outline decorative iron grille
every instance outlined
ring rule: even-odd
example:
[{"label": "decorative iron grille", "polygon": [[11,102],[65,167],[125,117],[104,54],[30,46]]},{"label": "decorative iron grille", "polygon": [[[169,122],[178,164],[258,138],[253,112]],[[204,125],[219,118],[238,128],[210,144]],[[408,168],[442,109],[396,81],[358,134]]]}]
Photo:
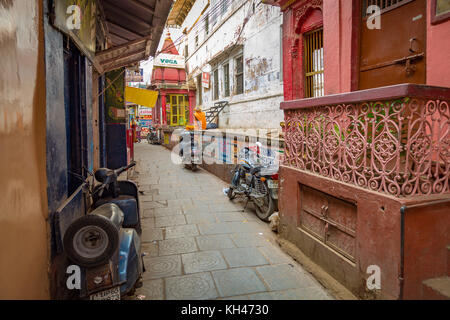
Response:
[{"label": "decorative iron grille", "polygon": [[448,101],[406,97],[394,100],[354,103],[285,110],[285,152],[284,165],[318,174],[332,179],[375,191],[390,194],[398,197],[450,193],[450,110]]}]

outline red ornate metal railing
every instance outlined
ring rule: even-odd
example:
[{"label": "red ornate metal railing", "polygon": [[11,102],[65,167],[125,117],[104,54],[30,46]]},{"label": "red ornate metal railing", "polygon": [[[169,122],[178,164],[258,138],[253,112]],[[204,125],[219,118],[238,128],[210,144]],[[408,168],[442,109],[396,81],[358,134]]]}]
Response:
[{"label": "red ornate metal railing", "polygon": [[285,152],[284,165],[307,171],[346,183],[399,197],[450,193],[450,89],[415,85],[408,84],[316,98],[286,102],[282,104],[285,114]]}]

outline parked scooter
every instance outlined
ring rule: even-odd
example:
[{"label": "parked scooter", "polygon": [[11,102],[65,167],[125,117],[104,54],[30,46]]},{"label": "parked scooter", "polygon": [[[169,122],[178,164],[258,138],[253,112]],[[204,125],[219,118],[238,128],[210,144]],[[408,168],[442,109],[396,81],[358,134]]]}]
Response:
[{"label": "parked scooter", "polygon": [[71,262],[81,268],[82,282],[80,293],[78,298],[96,300],[117,300],[124,296],[133,294],[135,289],[142,285],[142,274],[145,270],[143,263],[143,256],[141,252],[141,225],[139,207],[138,188],[132,181],[118,181],[118,176],[137,164],[134,162],[127,166],[114,170],[103,168],[95,171],[95,179],[100,183],[94,187],[92,183],[86,182],[90,197],[91,205],[86,215],[76,220],[68,226],[63,238],[64,251]]},{"label": "parked scooter", "polygon": [[254,202],[257,215],[262,221],[268,221],[269,217],[278,209],[278,169],[273,166],[272,160],[260,156],[259,152],[255,152],[246,147],[238,154],[239,163],[232,172],[232,180],[230,186],[227,191],[227,195],[231,201],[238,195],[246,196],[247,200],[244,211],[249,201]]},{"label": "parked scooter", "polygon": [[201,163],[201,157],[202,151],[200,147],[199,149],[198,143],[194,138],[194,132],[186,130],[181,133],[180,140],[180,149],[179,154],[182,159],[182,162],[185,167],[193,171],[197,171],[198,167]]},{"label": "parked scooter", "polygon": [[153,145],[160,144],[161,144],[161,142],[158,136],[158,132],[155,127],[151,126],[149,129],[149,132],[147,136],[147,142],[150,144],[155,144]]}]

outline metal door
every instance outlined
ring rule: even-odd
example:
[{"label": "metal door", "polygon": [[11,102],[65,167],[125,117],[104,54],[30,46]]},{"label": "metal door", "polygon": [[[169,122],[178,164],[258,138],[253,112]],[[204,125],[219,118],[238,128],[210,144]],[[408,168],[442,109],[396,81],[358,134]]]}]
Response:
[{"label": "metal door", "polygon": [[[425,60],[426,44],[426,0],[362,0],[361,48],[359,89],[365,89],[404,83],[411,83],[424,84],[426,80]],[[381,12],[379,30],[372,22],[376,21],[367,12],[368,6],[378,6]]]},{"label": "metal door", "polygon": [[300,216],[300,228],[316,238],[351,261],[356,262],[356,232],[357,210],[355,204],[339,199],[320,191],[304,185],[300,185],[300,201],[301,205]]}]

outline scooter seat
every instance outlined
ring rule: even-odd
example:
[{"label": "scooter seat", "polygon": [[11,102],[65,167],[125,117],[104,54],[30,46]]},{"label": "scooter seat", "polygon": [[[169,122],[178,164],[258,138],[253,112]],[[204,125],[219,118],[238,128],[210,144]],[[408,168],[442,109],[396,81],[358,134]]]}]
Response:
[{"label": "scooter seat", "polygon": [[124,215],[122,211],[119,207],[118,205],[111,203],[107,203],[100,206],[91,212],[90,214],[94,214],[103,216],[110,220],[118,229],[122,226],[124,219]]}]

